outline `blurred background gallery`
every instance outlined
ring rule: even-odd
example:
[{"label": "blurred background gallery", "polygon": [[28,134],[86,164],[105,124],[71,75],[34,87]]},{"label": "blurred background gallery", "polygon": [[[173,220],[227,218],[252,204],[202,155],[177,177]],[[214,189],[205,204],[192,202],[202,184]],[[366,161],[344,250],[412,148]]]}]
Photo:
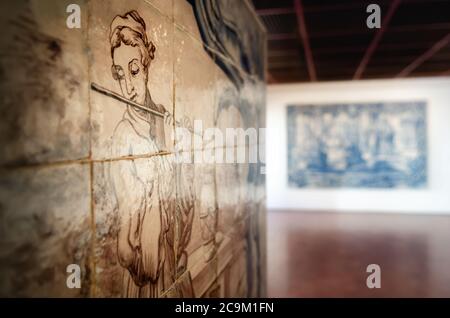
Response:
[{"label": "blurred background gallery", "polygon": [[[329,0],[253,0],[256,11],[267,29],[268,43],[267,134],[268,290],[269,297],[450,297],[450,16],[450,1],[440,0],[339,1]],[[381,28],[368,28],[366,20],[372,12],[365,12],[370,3],[377,3],[381,11]],[[370,288],[371,263],[379,266],[380,287]]]}]

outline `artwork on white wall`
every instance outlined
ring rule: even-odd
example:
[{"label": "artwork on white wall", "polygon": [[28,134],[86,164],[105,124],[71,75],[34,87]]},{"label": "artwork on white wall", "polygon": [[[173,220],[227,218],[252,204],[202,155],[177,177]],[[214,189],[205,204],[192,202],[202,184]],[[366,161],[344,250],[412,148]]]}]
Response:
[{"label": "artwork on white wall", "polygon": [[427,106],[425,102],[404,102],[356,103],[321,105],[290,105],[287,109],[288,147],[288,182],[290,187],[307,188],[416,188],[426,187],[427,182],[427,155],[426,112]]}]

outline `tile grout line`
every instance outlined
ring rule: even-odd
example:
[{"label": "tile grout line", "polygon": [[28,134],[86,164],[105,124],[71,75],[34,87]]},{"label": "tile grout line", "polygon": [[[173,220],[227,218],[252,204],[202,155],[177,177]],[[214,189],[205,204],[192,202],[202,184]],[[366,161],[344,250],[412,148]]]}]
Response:
[{"label": "tile grout line", "polygon": [[199,151],[204,150],[221,149],[225,150],[230,149],[236,149],[245,148],[244,144],[243,146],[235,144],[233,147],[222,146],[218,147],[194,148],[189,150],[171,151],[163,151],[151,154],[133,155],[110,158],[96,159],[92,159],[90,154],[88,157],[78,159],[53,161],[54,162],[48,162],[32,163],[20,165],[8,164],[0,166],[0,171],[16,170],[20,169],[37,168],[45,168],[52,167],[75,164],[103,163],[132,160],[136,160],[150,158],[158,156],[162,156],[175,155],[182,153],[196,152]]},{"label": "tile grout line", "polygon": [[90,156],[84,158],[69,160],[63,160],[51,162],[33,163],[22,165],[4,165],[0,167],[0,171],[21,169],[34,168],[46,168],[50,167],[77,164],[101,163],[115,162],[120,161],[135,160],[155,157],[156,156],[161,156],[174,155],[177,153],[166,151],[162,151],[157,153],[149,154],[135,155],[127,156],[123,156],[112,158],[95,159],[91,159]]},{"label": "tile grout line", "polygon": [[[91,91],[88,86],[88,112],[89,134],[89,154],[88,158],[89,162],[89,169],[90,213],[91,221],[90,223],[91,237],[89,258],[90,268],[90,280],[89,297],[94,298],[96,294],[96,269],[95,248],[96,232],[95,211],[94,188],[94,164],[92,160],[92,114]],[[90,18],[89,9],[89,2],[87,5],[87,10],[88,12],[86,25],[87,23],[86,42],[86,48],[88,51],[90,54],[89,40],[89,22]],[[91,76],[91,62],[92,55],[88,54],[88,84],[89,84]]]},{"label": "tile grout line", "polygon": [[[165,290],[161,296],[165,296],[172,288],[176,288],[176,284],[178,280],[182,275],[178,276],[178,259],[177,252],[179,241],[179,223],[178,210],[177,206],[179,193],[177,185],[178,181],[178,171],[176,167],[174,167],[175,193],[174,220],[174,225],[175,233],[173,251],[175,258],[174,278],[175,278],[174,282]],[[172,38],[172,98],[173,124],[172,130],[173,132],[173,149],[175,149],[176,141],[176,123],[177,119],[176,114],[176,79],[175,72],[176,66],[175,34],[174,11],[174,1],[172,1],[172,20],[171,20]]]},{"label": "tile grout line", "polygon": [[94,298],[96,295],[96,268],[95,249],[96,233],[95,210],[94,186],[94,163],[90,162],[89,166],[90,172],[90,194],[91,192],[90,198],[91,202],[90,206],[91,212],[91,225],[90,223],[92,233],[90,251],[91,257],[90,255],[91,264],[90,297]]}]

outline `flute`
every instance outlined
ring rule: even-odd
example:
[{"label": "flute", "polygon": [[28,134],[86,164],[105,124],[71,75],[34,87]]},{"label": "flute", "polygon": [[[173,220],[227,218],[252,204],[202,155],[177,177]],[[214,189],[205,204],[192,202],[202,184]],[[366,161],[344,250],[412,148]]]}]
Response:
[{"label": "flute", "polygon": [[93,90],[115,99],[119,101],[130,105],[139,109],[150,113],[156,116],[163,118],[166,116],[162,113],[152,109],[150,109],[140,104],[126,98],[95,83],[91,83],[91,87]]},{"label": "flute", "polygon": [[[156,116],[163,118],[166,116],[162,113],[144,106],[140,104],[126,98],[116,93],[97,84],[92,82],[91,85],[91,89],[106,96],[110,97],[114,99],[123,103],[128,104],[143,111],[148,112]],[[189,125],[189,127],[185,127],[187,126],[180,123],[181,122],[175,121],[175,125],[179,127],[183,127],[187,129],[192,133],[194,132],[193,128]]]}]

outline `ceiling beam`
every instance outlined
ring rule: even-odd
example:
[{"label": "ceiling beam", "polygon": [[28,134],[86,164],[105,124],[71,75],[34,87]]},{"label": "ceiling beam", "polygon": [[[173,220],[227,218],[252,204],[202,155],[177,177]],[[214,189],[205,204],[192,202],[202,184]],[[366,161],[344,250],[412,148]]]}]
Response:
[{"label": "ceiling beam", "polygon": [[[375,68],[383,66],[389,66],[394,67],[393,72],[398,71],[399,65],[404,65],[408,63],[417,57],[417,55],[412,56],[410,55],[394,56],[386,55],[373,60],[370,67],[365,71],[371,70],[371,71]],[[316,64],[317,69],[325,67],[338,67],[345,66],[352,67],[353,71],[355,65],[354,60],[351,56],[347,57],[342,57],[338,58],[330,55],[320,59],[320,63]],[[291,61],[298,61],[299,58],[291,56],[280,57],[269,57],[269,67],[274,63],[288,63]],[[450,57],[445,55],[439,56],[435,55],[433,59],[433,67],[441,66],[450,65]],[[443,70],[447,68],[444,66]]]},{"label": "ceiling beam", "polygon": [[[317,5],[312,5],[304,7],[304,13],[317,13],[329,11],[345,11],[359,9],[366,4],[363,3],[351,3],[347,4]],[[296,14],[295,9],[288,7],[276,7],[272,8],[267,8],[255,9],[256,13],[260,16],[282,15],[291,14]],[[443,2],[447,0],[402,0],[405,2],[411,4],[417,3],[434,2]],[[377,3],[379,5],[387,5],[392,0],[378,0]]]},{"label": "ceiling beam", "polygon": [[312,52],[310,47],[309,38],[305,22],[304,12],[302,2],[301,0],[294,0],[294,6],[296,14],[298,27],[300,36],[302,41],[303,47],[305,54],[306,62],[309,75],[311,81],[316,81],[317,77],[313,59]]},{"label": "ceiling beam", "polygon": [[450,30],[450,23],[429,23],[425,24],[405,25],[402,26],[390,27],[390,32],[410,32],[421,31],[442,30]]},{"label": "ceiling beam", "polygon": [[[304,9],[306,13],[318,13],[330,11],[345,11],[358,10],[367,6],[365,3],[360,1],[359,3],[337,4],[326,5],[322,4],[306,6]],[[381,0],[383,1],[377,0],[379,1],[375,1],[380,5],[383,5],[387,3],[392,0]]]},{"label": "ceiling beam", "polygon": [[[428,48],[431,44],[428,42],[419,42],[415,43],[399,43],[379,44],[377,51],[398,51],[410,49],[414,50],[415,49]],[[353,53],[365,51],[366,47],[360,46],[345,46],[345,47],[315,48],[315,54],[334,54]]]},{"label": "ceiling beam", "polygon": [[[408,25],[392,27],[388,28],[390,32],[415,32],[420,31],[443,30],[450,30],[450,23],[430,23],[432,24],[412,25]],[[326,37],[341,36],[350,36],[355,35],[366,34],[370,32],[370,30],[364,29],[339,29],[335,30],[319,31],[313,32],[309,32],[309,37],[312,38]],[[297,33],[268,33],[268,40],[282,40],[293,39],[297,37]]]},{"label": "ceiling beam", "polygon": [[296,39],[298,38],[296,33],[269,33],[268,35],[268,39],[269,41],[284,40]]},{"label": "ceiling beam", "polygon": [[302,63],[297,59],[295,60],[289,61],[289,60],[281,62],[273,62],[268,64],[269,69],[277,69],[284,68],[301,67],[302,65]]},{"label": "ceiling beam", "polygon": [[450,34],[449,32],[446,36],[437,42],[429,49],[413,61],[400,72],[398,73],[396,77],[405,77],[407,76],[414,70],[422,64],[440,50],[446,46],[450,43]]},{"label": "ceiling beam", "polygon": [[257,9],[256,12],[259,16],[282,15],[285,14],[291,14],[295,13],[294,9],[292,8],[267,8],[265,9]]},{"label": "ceiling beam", "polygon": [[283,57],[292,56],[296,56],[299,54],[299,50],[293,49],[289,50],[268,50],[268,57]]},{"label": "ceiling beam", "polygon": [[[348,4],[317,5],[313,5],[304,7],[304,12],[309,13],[317,13],[329,11],[346,11],[354,9],[358,9],[364,6],[364,4],[358,3],[352,3]],[[260,16],[281,15],[290,14],[294,14],[296,13],[295,9],[288,7],[275,7],[273,8],[267,8],[255,9],[256,13]],[[384,0],[382,1],[378,0],[378,4],[382,5],[389,2],[389,0]]]},{"label": "ceiling beam", "polygon": [[357,80],[360,79],[366,68],[371,58],[382,38],[389,24],[401,1],[402,0],[393,0],[390,6],[389,5],[388,11],[386,15],[382,20],[381,28],[377,30],[377,31],[372,41],[366,51],[360,63],[356,69],[355,74],[354,72],[353,80]]},{"label": "ceiling beam", "polygon": [[443,72],[435,71],[425,71],[423,72],[416,72],[414,73],[414,77],[435,77],[448,76],[450,73]]}]

